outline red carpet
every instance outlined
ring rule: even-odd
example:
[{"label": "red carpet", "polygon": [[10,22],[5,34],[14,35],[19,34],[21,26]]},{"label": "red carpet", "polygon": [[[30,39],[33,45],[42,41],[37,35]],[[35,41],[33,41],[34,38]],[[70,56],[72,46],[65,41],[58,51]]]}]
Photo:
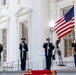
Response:
[{"label": "red carpet", "polygon": [[52,75],[50,74],[23,74],[26,75]]},{"label": "red carpet", "polygon": [[56,74],[56,70],[29,70],[28,73],[31,74]]},{"label": "red carpet", "polygon": [[52,75],[50,74],[56,75],[56,73],[57,75],[56,70],[30,70],[29,69],[28,74],[21,74],[24,75]]}]

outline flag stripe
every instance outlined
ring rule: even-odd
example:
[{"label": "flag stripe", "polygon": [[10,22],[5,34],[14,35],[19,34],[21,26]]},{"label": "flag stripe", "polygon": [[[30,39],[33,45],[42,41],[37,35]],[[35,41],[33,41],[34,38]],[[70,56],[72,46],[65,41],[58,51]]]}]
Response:
[{"label": "flag stripe", "polygon": [[63,32],[65,32],[65,30],[71,29],[70,26],[68,26],[66,27],[61,29],[57,34],[58,35],[62,33]]},{"label": "flag stripe", "polygon": [[60,23],[55,29],[56,30],[61,26],[65,24],[67,22],[64,21]]},{"label": "flag stripe", "polygon": [[72,30],[68,30],[66,33],[62,34],[59,36],[58,35],[58,39],[59,39],[72,32],[70,31]]},{"label": "flag stripe", "polygon": [[56,32],[57,32],[66,27],[67,26],[69,26],[69,22],[66,26],[66,21],[64,24],[57,29],[56,28]]},{"label": "flag stripe", "polygon": [[74,22],[75,24],[74,20],[75,22],[74,18],[73,16],[71,24],[71,28],[74,28]]},{"label": "flag stripe", "polygon": [[64,20],[64,17],[63,19],[62,17],[63,20],[59,21],[57,22],[59,23],[54,23],[57,25],[53,28],[56,29],[60,26],[60,23],[63,23]]},{"label": "flag stripe", "polygon": [[58,37],[59,37],[65,34],[65,33],[68,34],[66,33],[71,32],[71,29],[67,30],[61,34],[58,35]]}]

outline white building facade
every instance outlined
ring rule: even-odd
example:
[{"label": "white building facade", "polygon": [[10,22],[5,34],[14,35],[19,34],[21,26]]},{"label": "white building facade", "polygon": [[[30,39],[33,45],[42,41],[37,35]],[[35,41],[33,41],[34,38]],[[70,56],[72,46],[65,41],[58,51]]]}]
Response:
[{"label": "white building facade", "polygon": [[[50,29],[49,25],[50,21],[54,21],[54,22],[59,19],[65,14],[68,9],[70,9],[73,4],[73,2],[72,0],[41,0],[0,0],[0,43],[4,45],[3,46],[4,49],[2,53],[1,70],[3,70],[3,67],[4,63],[8,63],[7,65],[7,67],[9,63],[12,63],[13,66],[14,64],[13,60],[14,61],[18,62],[16,61],[20,60],[20,58],[19,43],[21,42],[21,38],[24,37],[26,38],[26,42],[28,45],[28,50],[29,48],[27,55],[27,69],[45,69],[45,61],[44,51],[43,46],[42,48],[44,42],[46,42],[46,37],[50,37],[51,36]],[[73,54],[70,54],[71,52],[69,54],[65,53],[67,52],[66,49],[69,49],[70,45],[69,45],[70,43],[67,44],[68,41],[65,43],[67,36],[61,40],[60,47],[62,54],[63,62],[64,60],[65,64],[69,63],[68,67],[69,66],[74,66]],[[54,32],[53,31],[52,40],[53,44],[55,44],[55,42],[57,39],[56,33]],[[70,38],[72,40],[68,42],[72,42],[73,41],[73,37]],[[75,26],[74,32],[75,32],[76,28]],[[68,48],[66,48],[65,44],[66,44]],[[14,63],[17,64],[19,65],[19,63]],[[75,4],[76,2],[76,1],[74,1]],[[75,8],[76,10],[76,5]],[[71,37],[72,36],[72,33],[73,34],[72,32]],[[75,35],[73,35],[74,36],[76,37]],[[75,12],[76,14],[76,11]]]}]

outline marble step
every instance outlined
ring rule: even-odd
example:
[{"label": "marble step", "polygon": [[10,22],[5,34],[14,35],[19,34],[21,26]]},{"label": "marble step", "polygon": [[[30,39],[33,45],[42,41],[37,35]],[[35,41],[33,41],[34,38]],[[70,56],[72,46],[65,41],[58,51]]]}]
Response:
[{"label": "marble step", "polygon": [[[76,75],[76,69],[59,69],[61,70],[56,70],[57,74],[58,75]],[[27,71],[0,71],[0,75],[16,75],[27,74],[29,72]]]},{"label": "marble step", "polygon": [[57,71],[57,75],[76,75],[76,69],[62,69],[58,70],[55,71]]},{"label": "marble step", "polygon": [[61,70],[62,69],[64,70],[67,69],[65,70],[70,69],[75,69],[75,67],[73,66],[52,66],[51,69],[54,70]]},{"label": "marble step", "polygon": [[25,74],[26,73],[27,75],[28,71],[0,71],[0,75],[18,75]]}]

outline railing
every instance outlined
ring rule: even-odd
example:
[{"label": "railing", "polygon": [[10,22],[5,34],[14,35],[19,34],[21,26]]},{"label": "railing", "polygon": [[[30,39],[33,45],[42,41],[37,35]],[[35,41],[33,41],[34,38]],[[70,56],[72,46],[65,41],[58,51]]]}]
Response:
[{"label": "railing", "polygon": [[[4,65],[3,70],[6,71],[17,71],[21,70],[20,65],[21,65],[20,60],[16,60],[18,61],[7,62],[9,63],[4,63]],[[27,61],[26,59],[26,68],[27,70],[32,69],[32,62],[30,61],[30,57]]]}]

